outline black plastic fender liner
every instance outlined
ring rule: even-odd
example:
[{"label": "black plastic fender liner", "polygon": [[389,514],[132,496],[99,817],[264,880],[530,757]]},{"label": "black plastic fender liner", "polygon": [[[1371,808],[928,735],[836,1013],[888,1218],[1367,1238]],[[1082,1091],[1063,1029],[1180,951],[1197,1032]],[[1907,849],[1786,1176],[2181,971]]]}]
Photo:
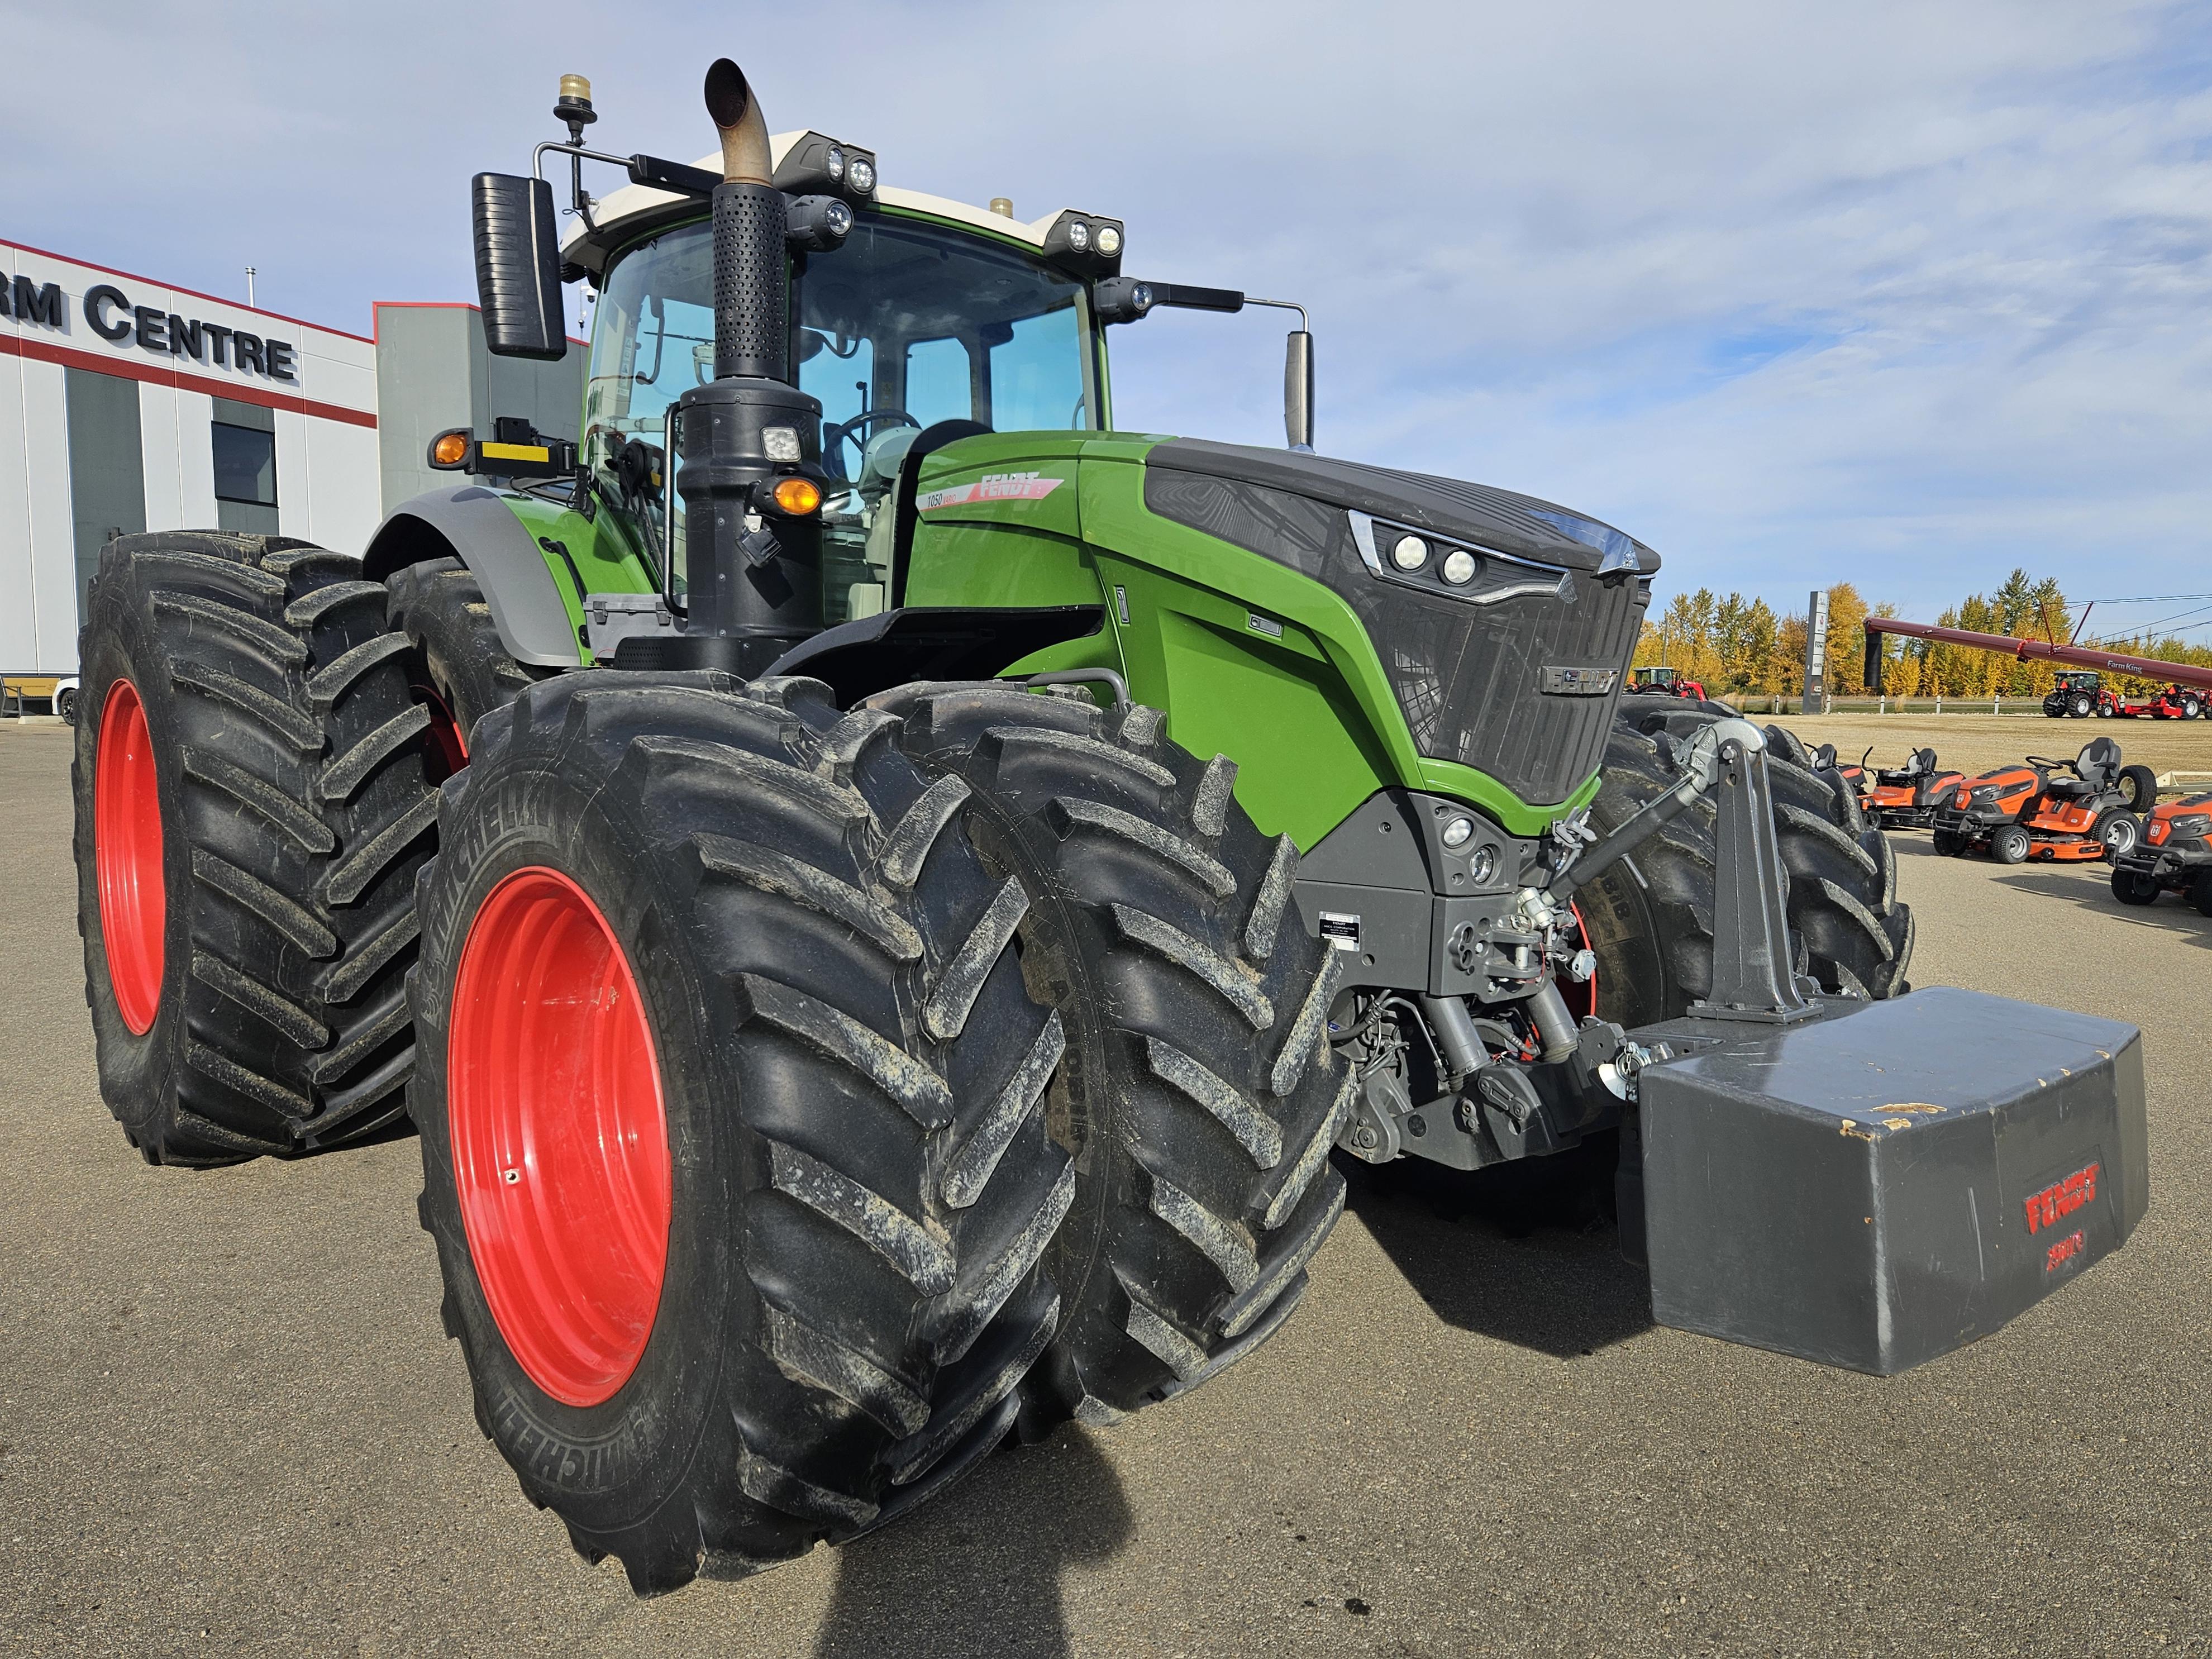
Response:
[{"label": "black plastic fender liner", "polygon": [[830,684],[839,707],[848,707],[878,691],[914,682],[986,679],[1036,651],[1098,633],[1105,617],[1103,605],[1047,607],[900,607],[825,629],[782,654],[767,671],[772,676],[805,675]]},{"label": "black plastic fender liner", "polygon": [[1644,1068],[1640,1078],[1644,1188],[1654,1317],[1657,1322],[1878,1376],[1894,1374],[1989,1334],[2122,1245],[2148,1207],[2148,1147],[2140,1031],[2129,1024],[1941,986],[1881,1002],[1832,1002],[1829,1017],[1790,1028],[1690,1018],[1635,1032],[1639,1042],[1669,1044],[1680,1056]]},{"label": "black plastic fender liner", "polygon": [[[363,558],[364,579],[382,581],[410,565],[434,559],[459,557],[477,578],[502,643],[516,661],[537,667],[574,667],[583,661],[578,633],[545,552],[495,490],[475,483],[429,492],[407,500],[391,512],[372,538]],[[580,606],[586,596],[580,591],[574,595]]]}]

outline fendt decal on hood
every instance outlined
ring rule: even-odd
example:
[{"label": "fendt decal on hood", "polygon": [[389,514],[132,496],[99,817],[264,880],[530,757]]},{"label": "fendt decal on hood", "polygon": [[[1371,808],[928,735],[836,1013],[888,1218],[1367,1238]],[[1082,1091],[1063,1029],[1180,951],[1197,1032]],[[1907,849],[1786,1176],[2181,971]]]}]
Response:
[{"label": "fendt decal on hood", "polygon": [[1035,501],[1045,499],[1066,480],[1035,472],[985,474],[976,482],[921,494],[916,500],[917,511],[926,513],[945,507],[995,501]]}]

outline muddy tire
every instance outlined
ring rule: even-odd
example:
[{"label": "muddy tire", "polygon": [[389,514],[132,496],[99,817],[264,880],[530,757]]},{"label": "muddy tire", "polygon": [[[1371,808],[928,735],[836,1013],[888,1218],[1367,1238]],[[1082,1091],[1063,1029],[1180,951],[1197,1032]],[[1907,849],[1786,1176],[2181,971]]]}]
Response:
[{"label": "muddy tire", "polygon": [[[1059,1326],[1060,1294],[1039,1261],[1075,1190],[1072,1162],[1047,1133],[1042,1095],[1063,1045],[1060,1019],[1030,999],[1000,920],[1020,892],[985,869],[880,715],[840,715],[812,682],[744,683],[720,674],[592,674],[539,684],[477,726],[471,763],[443,786],[440,849],[422,884],[422,958],[411,984],[422,1059],[411,1090],[426,1170],[420,1214],[440,1253],[445,1328],[464,1346],[480,1425],[587,1559],[617,1554],[639,1594],[747,1572],[881,1524],[954,1480],[1005,1437],[1023,1407],[1024,1379]],[[526,1128],[536,1161],[508,1158]]]},{"label": "muddy tire", "polygon": [[1067,1030],[1068,1056],[1051,1097],[1054,1132],[1077,1156],[1078,1194],[1048,1261],[1066,1298],[1066,1321],[1047,1364],[1055,1408],[1097,1424],[1194,1387],[1251,1351],[1279,1327],[1305,1291],[1307,1265],[1340,1213],[1346,1188],[1328,1156],[1352,1105],[1351,1073],[1328,1042],[1334,966],[1302,928],[1291,890],[1295,848],[1260,834],[1233,799],[1234,765],[1222,757],[1203,762],[1166,739],[1158,712],[1133,705],[1107,714],[1091,703],[989,685],[904,688],[870,701],[906,716],[900,739],[909,756],[966,796],[968,832],[989,866],[1016,878],[1026,902],[1006,914],[1031,993],[1057,1010]]},{"label": "muddy tire", "polygon": [[419,755],[422,717],[408,698],[399,642],[384,631],[383,587],[358,580],[359,561],[285,538],[182,531],[119,538],[104,550],[80,641],[82,696],[74,768],[80,918],[102,1096],[149,1162],[208,1164],[311,1151],[371,1133],[400,1115],[411,1056],[402,981],[414,933],[413,885],[435,811]]},{"label": "muddy tire", "polygon": [[[1771,746],[1769,773],[1783,862],[1789,878],[1788,914],[1802,970],[1828,990],[1884,999],[1905,990],[1915,932],[1909,908],[1896,898],[1895,853],[1881,831],[1868,827],[1853,793],[1838,773],[1808,771],[1789,757],[1807,751],[1793,739]],[[1598,958],[1598,1012],[1630,1027],[1680,1015],[1711,990],[1716,817],[1709,800],[1699,801],[1616,866],[1577,891],[1577,902]],[[1591,817],[1602,834],[1680,781],[1672,748],[1712,716],[1675,710],[1639,731],[1628,716],[1615,723]]]},{"label": "muddy tire", "polygon": [[430,750],[441,779],[465,763],[468,734],[483,716],[508,704],[544,675],[525,667],[507,653],[477,577],[457,558],[447,557],[412,565],[388,579],[388,625],[411,641],[406,667],[411,690],[431,714]]}]

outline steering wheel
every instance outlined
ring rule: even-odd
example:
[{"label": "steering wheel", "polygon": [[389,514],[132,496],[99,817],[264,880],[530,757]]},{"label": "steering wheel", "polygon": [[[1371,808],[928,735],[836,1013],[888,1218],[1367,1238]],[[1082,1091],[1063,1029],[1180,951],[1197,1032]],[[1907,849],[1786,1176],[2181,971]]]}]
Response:
[{"label": "steering wheel", "polygon": [[920,428],[923,423],[906,411],[883,405],[863,411],[848,422],[825,424],[823,449],[825,461],[836,458],[839,476],[845,477],[841,450],[843,441],[856,441],[856,447],[865,456],[865,441],[861,435],[878,422]]},{"label": "steering wheel", "polygon": [[2062,770],[2071,770],[2075,769],[2075,761],[2069,759],[2060,759],[2031,755],[2024,757],[2029,765]]}]

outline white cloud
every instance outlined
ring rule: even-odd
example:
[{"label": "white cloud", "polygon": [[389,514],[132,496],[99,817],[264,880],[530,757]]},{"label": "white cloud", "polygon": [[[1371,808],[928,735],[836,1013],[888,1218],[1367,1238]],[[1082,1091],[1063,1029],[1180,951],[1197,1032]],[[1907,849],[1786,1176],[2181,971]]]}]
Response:
[{"label": "white cloud", "polygon": [[[2197,7],[1965,1],[1939,5],[1190,6],[1179,9],[846,4],[836,10],[707,8],[144,8],[134,17],[25,7],[5,20],[15,71],[2,125],[11,159],[1,234],[226,292],[256,263],[266,303],[358,328],[371,298],[466,295],[465,176],[515,164],[548,129],[554,76],[592,73],[608,148],[690,156],[708,147],[696,88],[706,59],[728,50],[751,66],[774,125],[811,125],[876,145],[891,180],[975,200],[1008,193],[1025,217],[1068,202],[1127,217],[1133,270],[1305,301],[1316,313],[1326,448],[1550,495],[1618,521],[1669,556],[1669,579],[1790,594],[1842,574],[1921,615],[2022,563],[2083,593],[2194,591],[2204,580],[2212,307],[2212,31]],[[1279,331],[1273,313],[1158,317],[1115,334],[1123,423],[1277,443]]]}]

